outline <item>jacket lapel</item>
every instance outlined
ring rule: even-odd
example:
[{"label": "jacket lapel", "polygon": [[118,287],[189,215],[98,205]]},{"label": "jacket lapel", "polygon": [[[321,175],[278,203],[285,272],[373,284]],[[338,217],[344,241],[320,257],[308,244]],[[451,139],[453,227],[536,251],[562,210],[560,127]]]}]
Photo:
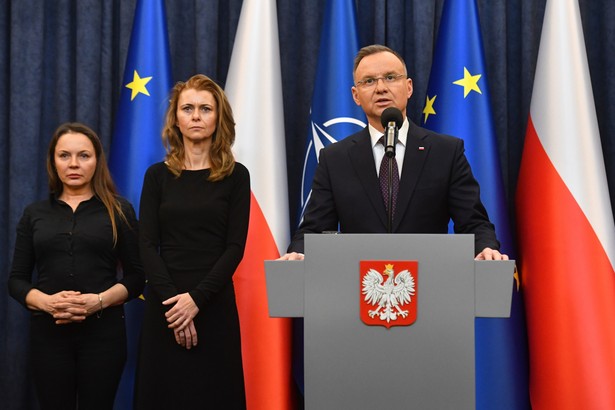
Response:
[{"label": "jacket lapel", "polygon": [[406,142],[406,146],[398,196],[396,208],[397,210],[393,222],[393,232],[396,232],[403,218],[404,214],[408,209],[410,201],[412,197],[421,174],[431,146],[426,138],[427,133],[421,132],[420,128],[411,122]]},{"label": "jacket lapel", "polygon": [[355,144],[351,146],[348,152],[352,165],[358,177],[373,208],[384,226],[386,226],[387,220],[386,212],[379,184],[379,180],[377,176],[369,132],[367,128],[357,134],[354,140]]}]

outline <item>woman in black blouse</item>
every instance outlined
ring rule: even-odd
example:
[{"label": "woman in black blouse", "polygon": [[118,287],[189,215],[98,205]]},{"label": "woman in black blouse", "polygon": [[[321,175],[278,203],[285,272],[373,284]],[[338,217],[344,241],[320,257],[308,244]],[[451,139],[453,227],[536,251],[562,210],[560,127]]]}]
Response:
[{"label": "woman in black blouse", "polygon": [[[140,295],[144,285],[144,276],[138,253],[137,224],[133,206],[117,194],[107,166],[101,143],[94,131],[80,123],[65,123],[57,129],[49,145],[47,167],[51,194],[49,199],[31,204],[26,208],[18,225],[13,262],[8,284],[10,295],[32,312],[30,334],[33,375],[40,406],[44,409],[111,409],[126,357],[126,336],[122,303]],[[38,273],[33,281],[33,269]],[[118,281],[118,267],[122,272]]]}]

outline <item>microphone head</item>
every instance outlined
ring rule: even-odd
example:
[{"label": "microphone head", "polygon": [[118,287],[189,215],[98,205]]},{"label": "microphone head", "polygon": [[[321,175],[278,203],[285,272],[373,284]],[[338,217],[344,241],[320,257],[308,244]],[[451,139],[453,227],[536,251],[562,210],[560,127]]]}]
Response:
[{"label": "microphone head", "polygon": [[400,128],[403,123],[403,117],[401,111],[395,107],[388,107],[382,112],[381,119],[381,124],[386,128],[389,122],[395,122],[396,128]]}]

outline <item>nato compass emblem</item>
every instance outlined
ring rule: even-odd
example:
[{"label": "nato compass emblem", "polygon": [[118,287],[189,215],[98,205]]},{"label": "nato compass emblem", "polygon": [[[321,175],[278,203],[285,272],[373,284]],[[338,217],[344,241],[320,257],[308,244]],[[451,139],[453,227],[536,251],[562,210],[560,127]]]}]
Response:
[{"label": "nato compass emblem", "polygon": [[[361,320],[368,325],[381,325],[389,328],[393,326],[406,326],[415,322],[417,313],[417,284],[418,278],[417,271],[418,261],[361,261],[361,292],[360,296],[361,302]],[[383,266],[385,270],[379,271]],[[398,273],[394,273],[396,268]]]},{"label": "nato compass emblem", "polygon": [[361,120],[350,117],[336,117],[326,121],[321,125],[311,120],[310,129],[308,139],[303,165],[301,188],[301,203],[300,205],[301,219],[303,219],[303,214],[311,193],[311,186],[315,170],[318,163],[318,157],[321,149],[330,144],[338,141],[365,128],[366,124]]}]

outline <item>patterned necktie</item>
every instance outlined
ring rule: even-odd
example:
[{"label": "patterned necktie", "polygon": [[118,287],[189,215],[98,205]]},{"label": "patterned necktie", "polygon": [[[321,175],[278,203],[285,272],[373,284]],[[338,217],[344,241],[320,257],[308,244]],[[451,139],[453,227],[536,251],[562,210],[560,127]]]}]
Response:
[{"label": "patterned necktie", "polygon": [[[387,212],[388,213],[389,206],[388,202],[389,198],[389,193],[388,189],[389,185],[388,179],[389,177],[389,162],[392,163],[391,185],[392,189],[392,214],[394,217],[396,207],[397,197],[399,189],[399,174],[397,162],[395,158],[384,155],[380,167],[379,178],[381,191]],[[383,138],[385,137],[381,137],[379,142],[384,145]]]}]

